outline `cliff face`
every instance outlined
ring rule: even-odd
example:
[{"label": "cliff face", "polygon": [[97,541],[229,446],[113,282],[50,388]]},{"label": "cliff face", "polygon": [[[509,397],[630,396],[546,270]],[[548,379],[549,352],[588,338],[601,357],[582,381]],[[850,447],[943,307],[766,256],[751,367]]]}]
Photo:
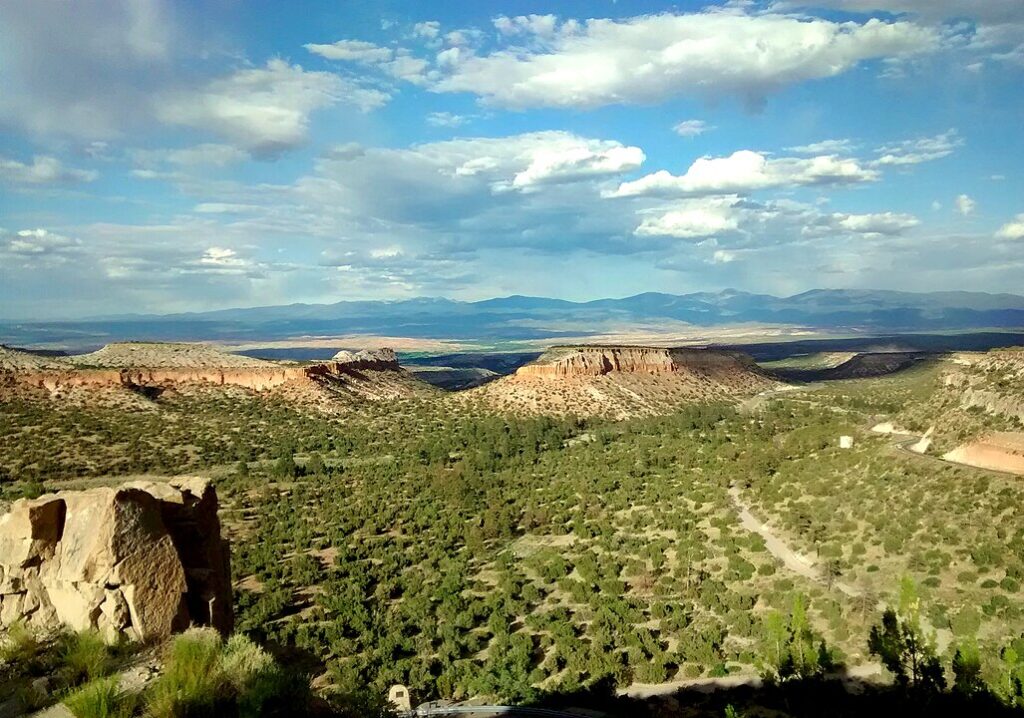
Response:
[{"label": "cliff face", "polygon": [[188,478],[162,483],[137,481],[116,487],[64,492],[15,502],[0,522],[0,627],[21,621],[46,630],[66,625],[74,630],[99,629],[111,642],[121,635],[138,640],[159,639],[191,625],[210,625],[227,634],[233,625],[231,586],[227,543],[221,539],[216,492],[206,479]]},{"label": "cliff face", "polygon": [[[206,351],[201,355],[176,346],[170,356],[158,355],[157,351],[149,348],[135,356],[127,351],[137,345],[125,345],[116,353],[104,350],[85,356],[96,358],[103,356],[114,366],[103,368],[79,368],[68,362],[12,369],[1,372],[8,383],[44,389],[52,393],[72,388],[116,388],[170,387],[183,384],[200,384],[216,386],[233,386],[261,392],[288,385],[296,385],[339,382],[362,378],[362,372],[397,372],[402,370],[392,349],[356,352],[341,352],[330,361],[304,366],[289,366],[241,357],[251,362],[235,367],[232,355]],[[130,367],[120,367],[129,357],[151,363]],[[182,366],[169,365],[176,358],[182,360]],[[225,356],[223,367],[213,363]],[[85,360],[77,359],[78,365],[85,364]]]},{"label": "cliff face", "polygon": [[684,405],[714,402],[728,402],[740,397],[753,395],[777,384],[742,353],[701,349],[628,346],[577,346],[552,348],[533,363],[521,367],[513,374],[464,393],[465,400],[482,402],[499,411],[517,414],[598,415],[620,418],[669,413]]},{"label": "cliff face", "polygon": [[541,356],[537,361],[519,368],[515,376],[560,378],[572,377],[599,376],[614,373],[661,374],[704,372],[758,371],[751,360],[743,355],[730,352],[700,349],[668,348],[631,346],[586,346],[582,347],[557,347]]},{"label": "cliff face", "polygon": [[387,348],[372,350],[362,350],[357,352],[341,351],[334,355],[330,364],[333,370],[340,373],[348,371],[396,371],[400,369],[397,357],[393,349]]},{"label": "cliff face", "polygon": [[982,355],[957,355],[954,359],[957,369],[945,373],[943,383],[947,390],[957,393],[962,408],[979,408],[989,413],[1024,421],[1024,399],[1020,390],[1024,383],[1024,350],[1019,349],[992,350]]}]

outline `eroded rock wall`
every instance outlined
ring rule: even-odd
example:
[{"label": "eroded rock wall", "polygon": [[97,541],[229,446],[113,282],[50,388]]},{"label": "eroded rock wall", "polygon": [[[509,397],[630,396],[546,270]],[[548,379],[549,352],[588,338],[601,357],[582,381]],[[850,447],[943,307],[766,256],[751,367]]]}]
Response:
[{"label": "eroded rock wall", "polygon": [[30,500],[18,500],[0,520],[0,627],[20,620],[47,630],[63,625],[75,630],[98,629],[111,641],[120,635],[139,640],[161,639],[192,624],[210,625],[227,634],[233,624],[228,548],[220,533],[217,495],[206,479],[186,478],[163,483],[138,481],[117,486],[56,493]]},{"label": "eroded rock wall", "polygon": [[597,376],[614,373],[665,374],[698,371],[723,371],[756,369],[752,362],[741,356],[731,352],[703,349],[611,346],[605,347],[594,346],[590,347],[557,347],[548,352],[535,362],[519,368],[515,375],[526,377],[556,377]]}]

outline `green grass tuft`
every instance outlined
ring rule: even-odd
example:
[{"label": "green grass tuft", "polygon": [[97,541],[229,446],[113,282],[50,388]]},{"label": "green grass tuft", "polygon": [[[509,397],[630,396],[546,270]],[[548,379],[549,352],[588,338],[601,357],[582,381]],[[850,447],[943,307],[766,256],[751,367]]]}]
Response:
[{"label": "green grass tuft", "polygon": [[137,698],[134,694],[120,692],[118,686],[118,677],[111,676],[92,680],[69,695],[64,701],[67,708],[78,718],[130,718],[135,712],[137,705]]}]

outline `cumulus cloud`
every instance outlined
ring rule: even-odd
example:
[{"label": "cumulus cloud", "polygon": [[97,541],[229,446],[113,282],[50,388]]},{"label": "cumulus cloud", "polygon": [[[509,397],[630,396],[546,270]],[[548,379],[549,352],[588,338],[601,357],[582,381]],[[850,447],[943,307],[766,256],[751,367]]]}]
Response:
[{"label": "cumulus cloud", "polygon": [[93,181],[98,177],[98,173],[90,170],[84,170],[67,167],[58,159],[50,156],[35,156],[30,164],[0,156],[0,182],[12,184],[40,185],[47,184],[73,184]]},{"label": "cumulus cloud", "polygon": [[189,126],[219,134],[231,143],[259,156],[273,156],[306,142],[309,118],[313,111],[340,102],[345,102],[365,111],[381,106],[389,97],[378,90],[357,85],[331,73],[308,71],[279,59],[273,59],[263,68],[244,69],[211,81],[203,89],[169,92],[158,98],[157,115],[165,122]]},{"label": "cumulus cloud", "polygon": [[[489,103],[512,108],[547,107],[593,108],[604,105],[653,103],[678,95],[738,95],[753,102],[786,85],[843,74],[865,60],[906,58],[935,49],[940,39],[935,31],[909,22],[888,23],[875,19],[862,23],[842,23],[769,13],[754,15],[730,11],[644,16],[623,20],[593,19],[552,30],[550,40],[539,49],[505,48],[486,55],[466,55],[432,88],[440,92],[471,92]],[[498,27],[508,34],[533,31],[532,26],[548,27],[548,21],[523,24],[510,21]]]},{"label": "cumulus cloud", "polygon": [[963,216],[968,216],[974,213],[977,205],[976,201],[967,195],[965,194],[959,194],[955,200],[956,211]]},{"label": "cumulus cloud", "polygon": [[677,208],[643,220],[635,230],[635,234],[642,237],[659,236],[686,239],[702,239],[739,229],[739,216],[733,210],[737,200],[716,198],[707,200],[684,202]]},{"label": "cumulus cloud", "polygon": [[392,59],[394,52],[391,48],[381,47],[369,42],[354,40],[340,40],[330,44],[324,44],[308,43],[303,46],[310,52],[331,60],[351,61],[365,63],[378,63],[388,61]]},{"label": "cumulus cloud", "polygon": [[996,237],[1002,239],[1017,240],[1024,239],[1024,214],[1018,214],[1014,219],[1001,227],[996,233]]},{"label": "cumulus cloud", "polygon": [[623,146],[616,142],[581,141],[574,137],[563,137],[543,146],[536,147],[530,151],[530,163],[525,169],[514,176],[512,186],[521,189],[533,188],[539,185],[572,181],[589,178],[616,175],[636,169],[642,164],[645,158],[644,152],[639,147]]},{"label": "cumulus cloud", "polygon": [[702,134],[712,129],[704,120],[686,120],[676,124],[672,129],[675,133],[683,137],[694,137]]},{"label": "cumulus cloud", "polygon": [[883,213],[861,214],[836,214],[831,218],[837,227],[856,233],[868,235],[897,235],[920,224],[918,219],[912,215],[889,212]]},{"label": "cumulus cloud", "polygon": [[68,237],[42,228],[21,230],[10,234],[0,229],[0,256],[6,264],[23,268],[43,268],[62,265],[70,261],[78,255],[81,249],[81,242],[76,238]]},{"label": "cumulus cloud", "polygon": [[704,157],[695,161],[683,176],[675,176],[664,170],[648,175],[637,180],[623,183],[613,192],[607,193],[609,197],[704,195],[748,192],[778,187],[860,183],[878,180],[878,172],[864,167],[856,160],[834,156],[821,156],[810,158],[770,158],[763,154],[748,150],[740,150],[727,157],[718,158]]},{"label": "cumulus cloud", "polygon": [[413,34],[416,36],[431,39],[437,38],[440,33],[440,22],[436,21],[425,21],[416,23],[413,28]]}]

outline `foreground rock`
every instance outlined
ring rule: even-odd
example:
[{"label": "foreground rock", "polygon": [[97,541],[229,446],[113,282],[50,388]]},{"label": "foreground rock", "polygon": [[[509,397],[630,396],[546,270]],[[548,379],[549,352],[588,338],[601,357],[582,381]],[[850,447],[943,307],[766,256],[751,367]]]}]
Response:
[{"label": "foreground rock", "polygon": [[227,634],[233,623],[228,547],[220,534],[216,492],[206,479],[186,478],[163,483],[135,482],[117,486],[65,492],[16,501],[9,512],[0,518],[0,627],[20,620],[43,630],[66,626],[74,630],[99,629],[110,641],[121,635],[137,640],[161,639],[192,624],[210,625]]},{"label": "foreground rock", "polygon": [[465,393],[468,400],[479,400],[495,409],[514,413],[541,414],[602,415],[617,418],[668,413],[685,404],[733,401],[780,385],[760,370],[750,357],[737,352],[710,349],[582,345],[567,347],[554,347],[534,362],[520,367],[514,374]]}]

